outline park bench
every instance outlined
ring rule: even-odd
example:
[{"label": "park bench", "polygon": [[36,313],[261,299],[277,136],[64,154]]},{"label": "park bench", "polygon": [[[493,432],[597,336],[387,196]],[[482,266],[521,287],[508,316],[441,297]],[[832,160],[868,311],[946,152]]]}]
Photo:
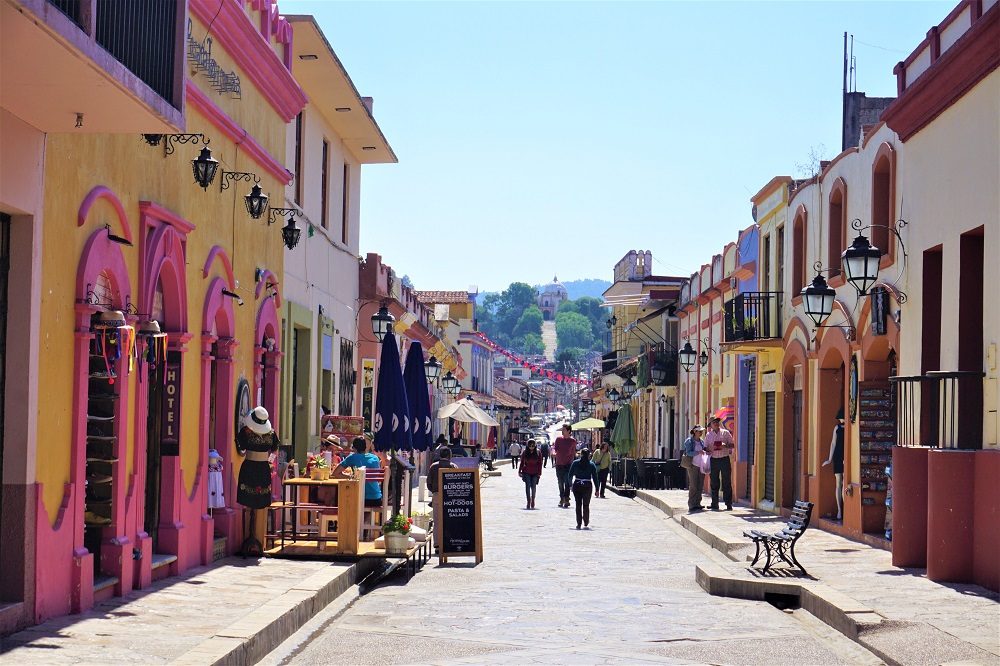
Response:
[{"label": "park bench", "polygon": [[814,505],[810,502],[796,501],[791,516],[783,528],[775,532],[767,532],[759,530],[747,530],[742,534],[754,542],[756,550],[751,566],[755,565],[760,558],[762,545],[767,557],[762,572],[766,574],[772,563],[772,559],[776,556],[791,566],[799,568],[804,575],[808,575],[805,569],[798,561],[795,556],[794,549],[796,543],[808,527]]}]

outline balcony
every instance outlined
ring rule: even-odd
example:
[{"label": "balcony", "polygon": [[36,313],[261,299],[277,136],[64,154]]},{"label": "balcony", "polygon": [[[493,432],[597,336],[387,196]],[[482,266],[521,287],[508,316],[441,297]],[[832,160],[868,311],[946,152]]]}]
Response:
[{"label": "balcony", "polygon": [[14,0],[0,3],[0,106],[43,132],[108,133],[158,133],[179,131],[184,125],[182,112],[185,0]]},{"label": "balcony", "polygon": [[782,338],[781,323],[781,304],[782,292],[743,292],[724,304],[725,329],[723,342],[732,343],[778,339]]},{"label": "balcony", "polygon": [[929,371],[923,375],[890,377],[889,381],[896,387],[895,402],[897,406],[897,446],[922,446],[934,448],[976,450],[983,448],[983,381],[984,373],[971,371]]}]

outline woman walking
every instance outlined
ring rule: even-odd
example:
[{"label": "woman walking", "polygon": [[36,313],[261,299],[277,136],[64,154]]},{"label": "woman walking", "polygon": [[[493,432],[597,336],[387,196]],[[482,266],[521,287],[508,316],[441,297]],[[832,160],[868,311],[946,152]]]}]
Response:
[{"label": "woman walking", "polygon": [[542,472],[543,463],[543,459],[537,448],[534,440],[528,440],[526,447],[521,457],[519,472],[521,478],[525,484],[526,502],[526,509],[534,509],[537,485]]},{"label": "woman walking", "polygon": [[704,475],[694,460],[695,455],[704,451],[705,447],[703,437],[705,430],[701,425],[696,425],[690,430],[690,435],[683,444],[681,466],[687,471],[688,491],[688,501],[689,513],[695,513],[703,510],[701,499],[704,482]]},{"label": "woman walking", "polygon": [[568,471],[568,478],[575,501],[577,525],[578,530],[582,527],[589,527],[591,494],[596,494],[595,486],[598,482],[598,469],[591,460],[590,450],[585,448],[580,451],[580,457],[571,464]]},{"label": "woman walking", "polygon": [[605,498],[606,487],[610,469],[611,459],[611,452],[608,442],[605,441],[600,444],[598,449],[594,453],[592,460],[595,465],[598,469],[598,481],[595,489],[596,497]]}]

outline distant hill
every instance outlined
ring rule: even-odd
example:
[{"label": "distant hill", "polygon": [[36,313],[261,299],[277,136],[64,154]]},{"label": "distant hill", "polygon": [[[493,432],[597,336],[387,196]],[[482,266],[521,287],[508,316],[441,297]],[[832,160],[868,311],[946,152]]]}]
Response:
[{"label": "distant hill", "polygon": [[582,297],[588,296],[600,299],[604,291],[611,287],[611,282],[599,279],[583,279],[563,282],[567,290],[570,300],[575,300]]}]

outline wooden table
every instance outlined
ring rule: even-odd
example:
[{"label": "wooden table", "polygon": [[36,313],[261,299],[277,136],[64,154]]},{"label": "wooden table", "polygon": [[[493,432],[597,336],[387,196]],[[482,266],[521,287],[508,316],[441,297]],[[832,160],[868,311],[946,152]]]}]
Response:
[{"label": "wooden table", "polygon": [[[283,481],[283,502],[272,504],[272,509],[280,511],[280,522],[273,533],[267,535],[283,550],[287,541],[293,542],[308,539],[317,543],[317,550],[320,543],[331,547],[332,553],[356,555],[360,552],[360,538],[364,504],[364,479],[339,478],[324,480],[316,480],[309,478],[294,478]],[[322,511],[324,505],[301,501],[304,493],[308,501],[308,494],[298,491],[313,488],[331,488],[336,490],[336,510],[338,529],[335,537],[325,537],[298,530],[297,512],[302,511]],[[291,512],[292,519],[289,528],[288,512]]]}]

